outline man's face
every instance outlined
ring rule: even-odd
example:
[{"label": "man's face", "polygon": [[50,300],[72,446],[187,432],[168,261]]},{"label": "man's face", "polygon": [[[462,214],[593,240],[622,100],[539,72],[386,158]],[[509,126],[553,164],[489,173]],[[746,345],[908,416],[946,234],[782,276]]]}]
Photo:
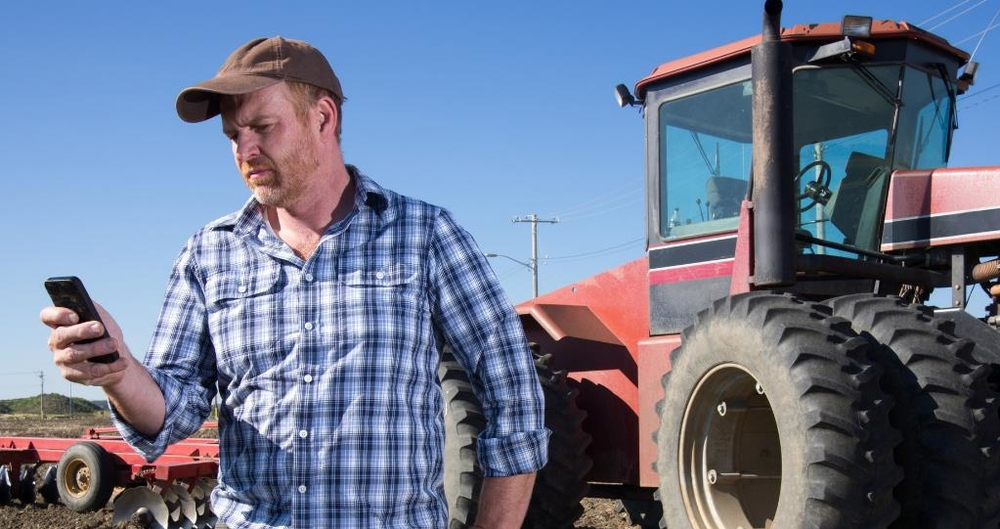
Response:
[{"label": "man's face", "polygon": [[225,97],[221,100],[223,131],[231,141],[235,162],[245,182],[260,203],[280,208],[290,208],[304,195],[319,165],[317,143],[320,139],[308,125],[308,119],[297,116],[286,83],[279,83],[243,96]]}]

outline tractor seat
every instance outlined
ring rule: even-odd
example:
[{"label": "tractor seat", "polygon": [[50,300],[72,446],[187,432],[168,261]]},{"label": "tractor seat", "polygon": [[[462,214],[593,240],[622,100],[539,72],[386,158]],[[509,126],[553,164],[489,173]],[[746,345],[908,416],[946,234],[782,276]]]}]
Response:
[{"label": "tractor seat", "polygon": [[747,191],[747,180],[721,176],[708,177],[706,184],[706,195],[709,214],[709,220],[712,220],[735,217],[739,215],[740,208]]}]

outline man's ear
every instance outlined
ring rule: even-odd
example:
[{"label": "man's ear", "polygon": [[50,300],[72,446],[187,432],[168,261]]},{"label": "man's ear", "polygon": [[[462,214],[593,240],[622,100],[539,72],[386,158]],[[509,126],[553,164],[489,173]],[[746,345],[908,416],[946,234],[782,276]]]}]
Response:
[{"label": "man's ear", "polygon": [[329,131],[331,134],[335,134],[338,116],[338,112],[333,100],[327,97],[322,97],[317,103],[317,107],[320,116],[319,125],[320,132],[325,133]]}]

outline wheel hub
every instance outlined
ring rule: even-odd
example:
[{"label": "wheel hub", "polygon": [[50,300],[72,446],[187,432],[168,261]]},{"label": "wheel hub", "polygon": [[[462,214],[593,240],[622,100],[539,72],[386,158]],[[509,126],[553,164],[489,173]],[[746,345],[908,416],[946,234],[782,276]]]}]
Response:
[{"label": "wheel hub", "polygon": [[76,460],[71,463],[67,472],[66,489],[69,493],[76,497],[81,497],[90,489],[91,475],[89,465],[88,467],[84,461]]},{"label": "wheel hub", "polygon": [[680,439],[678,463],[682,490],[690,519],[698,529],[765,529],[770,527],[777,510],[781,480],[781,447],[773,411],[761,383],[742,366],[730,363],[712,368],[698,383],[686,407]]}]

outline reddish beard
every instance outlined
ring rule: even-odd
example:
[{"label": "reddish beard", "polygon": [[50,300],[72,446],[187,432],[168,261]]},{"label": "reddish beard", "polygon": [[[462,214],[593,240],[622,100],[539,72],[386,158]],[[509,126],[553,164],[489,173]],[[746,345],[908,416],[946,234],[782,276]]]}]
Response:
[{"label": "reddish beard", "polygon": [[[318,165],[315,147],[307,142],[302,142],[283,156],[276,162],[262,153],[249,162],[240,163],[240,172],[246,184],[254,194],[258,202],[267,206],[288,207],[303,196],[308,185],[307,179],[316,169]],[[265,169],[270,173],[266,175],[257,175],[251,179],[251,172]]]},{"label": "reddish beard", "polygon": [[[259,185],[266,185],[275,183],[280,180],[280,175],[276,170],[275,165],[270,159],[262,155],[256,158],[251,162],[243,162],[240,167],[240,170],[246,185],[252,189]],[[270,171],[271,174],[265,177],[257,176],[255,180],[251,180],[250,175],[255,171],[259,171],[264,170]]]},{"label": "reddish beard", "polygon": [[[283,178],[275,163],[265,156],[261,155],[248,162],[243,162],[240,166],[240,171],[245,183],[254,194],[258,202],[265,205],[281,206],[285,197],[282,191]],[[257,174],[251,179],[251,174],[262,169],[269,172],[264,175]]]}]

